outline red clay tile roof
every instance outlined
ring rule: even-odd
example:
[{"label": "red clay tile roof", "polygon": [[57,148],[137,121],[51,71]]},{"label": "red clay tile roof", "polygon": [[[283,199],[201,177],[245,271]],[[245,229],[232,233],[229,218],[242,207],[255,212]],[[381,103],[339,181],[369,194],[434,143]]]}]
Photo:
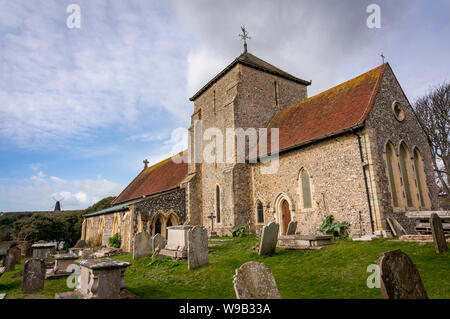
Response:
[{"label": "red clay tile roof", "polygon": [[[129,201],[141,197],[143,194],[147,196],[156,193],[172,189],[178,187],[179,185],[187,175],[187,163],[175,163],[170,157],[152,166],[142,170],[138,176],[125,188],[113,202],[112,204],[115,205]],[[181,156],[183,152],[181,152],[176,156]]]},{"label": "red clay tile roof", "polygon": [[[380,84],[385,69],[388,64],[386,63],[359,76],[343,83],[312,97],[279,111],[272,119],[268,126],[267,150],[270,151],[270,128],[279,128],[279,151],[284,151],[327,137],[331,135],[335,135],[352,128],[356,128],[362,125],[370,111]],[[249,158],[254,158],[256,150],[250,154]]]},{"label": "red clay tile roof", "polygon": [[312,82],[303,80],[292,75],[282,70],[255,56],[248,52],[244,52],[234,60],[223,70],[218,74],[189,99],[193,101],[198,97],[222,77],[238,63],[257,69],[261,71],[277,75],[281,77],[307,86]]}]

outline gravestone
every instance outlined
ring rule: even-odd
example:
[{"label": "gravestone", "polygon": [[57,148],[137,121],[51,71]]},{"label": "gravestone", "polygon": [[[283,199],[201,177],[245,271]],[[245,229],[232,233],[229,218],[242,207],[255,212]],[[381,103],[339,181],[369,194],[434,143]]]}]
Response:
[{"label": "gravestone", "polygon": [[409,257],[399,249],[382,253],[378,263],[380,271],[380,287],[382,295],[384,299],[428,299],[428,297],[424,287],[419,273],[415,265]]},{"label": "gravestone", "polygon": [[290,221],[288,224],[286,235],[295,235],[297,227],[297,221]]},{"label": "gravestone", "polygon": [[78,240],[76,244],[75,244],[73,248],[87,248],[88,246],[86,242],[84,241],[86,240],[81,239],[79,240]]},{"label": "gravestone", "polygon": [[188,269],[190,270],[201,266],[208,263],[208,231],[203,227],[199,226],[196,226],[188,231]]},{"label": "gravestone", "polygon": [[156,235],[152,237],[151,244],[151,248],[152,252],[155,252],[156,249],[159,248],[159,251],[165,247],[166,245],[165,239],[162,237],[160,233],[157,233]]},{"label": "gravestone", "polygon": [[134,239],[133,252],[133,259],[135,259],[143,257],[150,255],[152,248],[152,240],[151,236],[148,232],[144,231],[136,234]]},{"label": "gravestone", "polygon": [[262,231],[262,235],[259,248],[259,255],[271,255],[274,253],[277,243],[279,228],[279,224],[278,224],[274,222],[270,222],[268,225],[264,226]]},{"label": "gravestone", "polygon": [[403,235],[406,235],[407,233],[405,229],[403,227],[395,218],[391,217],[387,217],[387,219],[386,219],[394,235],[394,236],[399,237]]},{"label": "gravestone", "polygon": [[36,291],[44,289],[45,268],[45,264],[43,259],[29,259],[25,261],[24,266],[22,280],[22,291]]},{"label": "gravestone", "polygon": [[7,253],[5,258],[4,261],[3,265],[6,269],[6,271],[12,271],[15,269],[15,265],[16,263],[15,258],[13,253]]},{"label": "gravestone", "polygon": [[48,243],[40,241],[32,245],[33,251],[33,259],[43,259],[45,263],[49,266],[53,265],[52,264],[52,256],[53,252],[55,249],[55,244],[53,243]]},{"label": "gravestone", "polygon": [[0,278],[6,270],[6,267],[0,267]]},{"label": "gravestone", "polygon": [[68,254],[57,254],[54,256],[55,260],[55,264],[53,269],[51,271],[47,271],[45,279],[50,279],[68,276],[72,273],[71,267],[74,267],[70,265],[76,264],[75,263],[75,262],[78,258],[78,256],[74,254],[70,253],[66,253]]},{"label": "gravestone", "polygon": [[281,297],[271,270],[263,263],[251,261],[244,264],[236,270],[236,273],[233,278],[234,287],[237,299],[280,299]]},{"label": "gravestone", "polygon": [[441,220],[439,216],[435,213],[434,212],[431,216],[430,220],[430,224],[432,232],[433,241],[435,246],[435,249],[437,254],[444,253],[448,249],[444,232]]},{"label": "gravestone", "polygon": [[6,253],[6,254],[10,253],[13,254],[14,258],[15,258],[15,262],[16,264],[20,263],[21,259],[21,251],[20,247],[16,244],[14,242],[8,249]]}]

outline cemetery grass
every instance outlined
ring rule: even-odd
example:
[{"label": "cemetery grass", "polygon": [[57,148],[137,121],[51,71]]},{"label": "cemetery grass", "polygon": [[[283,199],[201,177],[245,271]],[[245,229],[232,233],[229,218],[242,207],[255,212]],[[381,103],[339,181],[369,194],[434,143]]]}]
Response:
[{"label": "cemetery grass", "polygon": [[[362,298],[381,298],[381,290],[368,288],[366,283],[369,275],[366,268],[371,264],[376,264],[380,253],[395,249],[400,249],[407,254],[417,266],[426,290],[430,298],[450,298],[450,256],[449,252],[437,256],[433,243],[409,243],[383,239],[376,239],[370,242],[336,241],[321,250],[306,251],[283,250],[278,248],[272,257],[261,257],[251,248],[259,242],[255,236],[229,239],[221,245],[211,247],[208,264],[193,270],[187,270],[187,260],[174,261],[169,258],[155,259],[148,257],[133,260],[131,253],[112,257],[132,263],[125,273],[125,282],[128,290],[141,298],[176,298],[183,299],[236,298],[232,282],[235,269],[248,261],[264,262],[272,270],[282,298],[347,298],[351,299]],[[45,288],[42,292],[26,293],[21,292],[21,277],[12,277],[21,272],[23,267],[23,263],[16,265],[16,270],[4,273],[0,280],[0,293],[7,293],[6,298],[53,298],[56,292],[70,291],[64,278],[45,281]]]}]

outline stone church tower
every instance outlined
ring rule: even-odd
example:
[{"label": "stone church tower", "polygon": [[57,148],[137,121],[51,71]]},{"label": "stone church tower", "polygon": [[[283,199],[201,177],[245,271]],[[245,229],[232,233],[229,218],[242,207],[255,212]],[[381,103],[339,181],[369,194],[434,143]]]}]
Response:
[{"label": "stone church tower", "polygon": [[[211,224],[210,215],[214,216],[214,230],[220,235],[230,234],[232,228],[237,225],[245,224],[254,230],[251,213],[252,209],[252,181],[250,163],[238,163],[235,158],[234,162],[226,161],[226,129],[266,128],[269,122],[277,112],[291,105],[307,98],[307,87],[311,83],[295,77],[245,51],[195,94],[190,100],[194,102],[194,109],[189,130],[189,154],[188,175],[184,182],[186,191],[186,205],[188,215],[192,224],[201,224],[209,228]],[[205,162],[202,156],[208,143],[213,143],[218,134],[223,137],[223,150],[215,149],[212,153],[218,157],[214,162]],[[210,141],[202,140],[206,132],[215,132]],[[222,152],[223,160],[219,158]],[[234,146],[236,150],[236,140]]]}]

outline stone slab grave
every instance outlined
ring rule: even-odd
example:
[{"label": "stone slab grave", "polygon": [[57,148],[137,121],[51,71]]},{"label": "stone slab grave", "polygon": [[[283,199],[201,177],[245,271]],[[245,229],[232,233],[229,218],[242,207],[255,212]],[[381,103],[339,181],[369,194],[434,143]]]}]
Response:
[{"label": "stone slab grave", "polygon": [[130,263],[109,258],[102,258],[100,259],[94,259],[78,260],[77,262],[80,266],[79,288],[77,288],[73,291],[64,293],[57,293],[55,296],[56,299],[116,299],[120,298],[121,289],[125,288],[125,285],[123,281],[123,276],[126,269],[130,264]]},{"label": "stone slab grave", "polygon": [[435,213],[434,212],[431,216],[430,220],[430,224],[432,232],[433,241],[435,246],[435,249],[437,254],[444,253],[448,249],[445,236],[444,231],[440,217]]},{"label": "stone slab grave", "polygon": [[201,266],[208,263],[208,232],[206,228],[199,226],[195,226],[188,231],[188,269],[190,270]]},{"label": "stone slab grave", "polygon": [[11,271],[15,270],[15,265],[16,263],[15,258],[13,253],[7,253],[3,263],[3,267],[4,266],[6,271]]},{"label": "stone slab grave", "polygon": [[133,259],[135,259],[147,256],[151,254],[152,248],[152,238],[149,232],[144,231],[136,234],[134,238],[133,253]]},{"label": "stone slab grave", "polygon": [[297,221],[291,221],[288,223],[287,232],[286,230],[286,235],[295,235],[298,223]]},{"label": "stone slab grave", "polygon": [[22,281],[22,291],[38,291],[44,289],[45,269],[46,265],[43,259],[29,259],[25,261],[23,270]]},{"label": "stone slab grave", "polygon": [[119,248],[110,247],[106,247],[104,248],[98,248],[94,249],[94,252],[92,257],[97,258],[102,258],[111,256],[118,255],[122,253],[122,250]]},{"label": "stone slab grave", "polygon": [[233,280],[234,287],[237,299],[281,299],[281,297],[271,270],[263,263],[251,261],[244,264],[236,270]]},{"label": "stone slab grave", "polygon": [[284,249],[303,250],[315,250],[320,249],[326,246],[331,244],[331,241],[333,237],[332,235],[287,235],[285,236],[279,236],[278,238],[277,247]]},{"label": "stone slab grave", "polygon": [[378,263],[380,271],[380,287],[382,295],[384,299],[428,299],[428,296],[423,285],[420,275],[415,265],[409,257],[399,249],[382,253]]},{"label": "stone slab grave", "polygon": [[387,217],[386,220],[389,225],[390,229],[391,227],[392,232],[395,237],[399,237],[403,235],[406,235],[407,233],[406,231],[396,219],[392,217]]},{"label": "stone slab grave", "polygon": [[51,279],[68,276],[73,272],[68,270],[69,265],[75,264],[75,262],[78,258],[78,256],[74,254],[70,253],[66,253],[68,254],[58,254],[54,255],[55,260],[55,264],[53,269],[47,271],[46,274],[46,279]]},{"label": "stone slab grave", "polygon": [[168,227],[168,235],[167,244],[164,248],[160,250],[160,254],[164,256],[168,256],[172,258],[177,259],[187,258],[187,245],[188,247],[187,235],[188,231],[195,226],[189,225],[179,225],[177,226],[172,226]]},{"label": "stone slab grave", "polygon": [[258,254],[261,255],[272,255],[275,251],[275,250],[277,243],[279,228],[279,224],[278,224],[274,222],[270,222],[265,226],[263,227]]},{"label": "stone slab grave", "polygon": [[32,245],[33,251],[33,255],[32,259],[43,259],[46,265],[46,267],[51,268],[53,265],[52,260],[52,256],[56,247],[54,243],[51,243],[39,242]]}]

